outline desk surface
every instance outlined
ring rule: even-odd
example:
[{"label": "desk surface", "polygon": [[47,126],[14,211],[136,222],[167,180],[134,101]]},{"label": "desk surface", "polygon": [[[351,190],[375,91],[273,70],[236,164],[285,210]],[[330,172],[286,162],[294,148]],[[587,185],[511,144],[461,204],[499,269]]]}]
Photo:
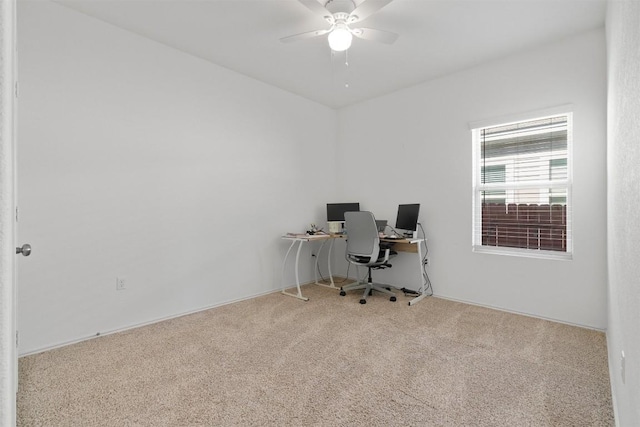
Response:
[{"label": "desk surface", "polygon": [[[379,241],[386,243],[390,243],[394,244],[394,250],[401,252],[409,252],[418,253],[417,243],[418,244],[422,243],[426,239],[418,238],[399,238],[381,237]],[[282,236],[282,238],[287,240],[304,242],[313,241],[323,241],[331,239],[343,239],[349,237],[345,234],[323,234],[309,235],[302,233],[288,233]]]},{"label": "desk surface", "polygon": [[283,234],[282,239],[293,240],[297,240],[310,241],[334,239],[340,238],[344,238],[347,236],[343,234],[320,234],[310,235],[302,233],[288,233],[284,235]]},{"label": "desk surface", "polygon": [[[292,240],[297,239],[309,241],[312,240],[320,240],[331,239],[346,238],[349,236],[343,233],[337,234],[320,234],[310,235],[303,233],[287,233],[281,236],[284,239],[288,239]],[[408,243],[417,243],[425,240],[421,238],[402,238],[380,237],[380,240],[385,242]]]},{"label": "desk surface", "polygon": [[422,238],[381,238],[380,241],[389,244],[393,244],[393,250],[400,252],[404,252],[419,253],[419,249],[418,246],[426,240]]},{"label": "desk surface", "polygon": [[416,243],[421,242],[425,239],[419,238],[399,238],[381,237],[380,240],[386,242],[407,243]]}]

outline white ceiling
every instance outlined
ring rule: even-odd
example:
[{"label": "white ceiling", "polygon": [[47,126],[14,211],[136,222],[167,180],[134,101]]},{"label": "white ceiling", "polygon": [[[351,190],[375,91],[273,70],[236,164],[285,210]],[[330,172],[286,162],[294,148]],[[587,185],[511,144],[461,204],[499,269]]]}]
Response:
[{"label": "white ceiling", "polygon": [[334,108],[338,108],[387,93],[520,51],[603,26],[606,12],[606,0],[395,0],[362,22],[362,26],[395,32],[401,35],[393,46],[355,38],[348,52],[349,67],[345,66],[344,54],[331,54],[325,36],[288,44],[278,42],[281,37],[312,30],[328,28],[328,24],[296,0],[58,0],[58,3],[248,76]]}]

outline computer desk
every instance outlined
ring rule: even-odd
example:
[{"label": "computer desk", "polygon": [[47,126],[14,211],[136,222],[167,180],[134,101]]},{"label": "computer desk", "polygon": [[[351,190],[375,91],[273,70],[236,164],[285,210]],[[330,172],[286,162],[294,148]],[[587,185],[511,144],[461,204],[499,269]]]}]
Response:
[{"label": "computer desk", "polygon": [[[347,236],[343,234],[323,234],[315,235],[293,234],[282,235],[282,239],[290,241],[291,243],[283,261],[282,270],[282,293],[308,302],[308,298],[302,295],[299,278],[299,258],[302,247],[304,243],[316,241],[322,242],[320,247],[316,256],[314,271],[315,284],[335,289],[341,289],[334,284],[331,268],[331,257],[333,245],[336,239],[345,239]],[[423,264],[422,243],[427,239],[419,238],[395,238],[381,238],[380,243],[393,243],[393,250],[400,252],[416,253],[418,256],[418,269],[420,280],[422,284],[419,291],[420,295],[410,301],[408,305],[414,305],[426,296],[426,285],[423,275]],[[292,250],[297,243],[298,246],[295,259],[295,273],[297,293],[291,293],[286,291],[284,281],[287,260]],[[328,268],[330,284],[326,284],[318,282],[317,272],[320,253],[327,242],[330,242],[328,256]]]},{"label": "computer desk", "polygon": [[[314,274],[315,284],[331,288],[338,289],[333,280],[331,268],[331,257],[334,240],[347,237],[343,234],[322,234],[314,235],[292,234],[282,235],[282,239],[292,241],[285,256],[282,267],[282,293],[308,302],[308,298],[303,296],[301,291],[299,277],[299,257],[303,244],[307,242],[318,241],[322,242],[318,252],[315,257],[315,261]],[[284,282],[285,270],[288,257],[292,250],[297,243],[298,245],[295,261],[295,276],[296,280],[297,294],[286,292]],[[318,268],[318,262],[321,252],[327,241],[330,241],[328,256],[328,269],[330,281],[330,285],[325,284],[318,282],[317,274]]]}]

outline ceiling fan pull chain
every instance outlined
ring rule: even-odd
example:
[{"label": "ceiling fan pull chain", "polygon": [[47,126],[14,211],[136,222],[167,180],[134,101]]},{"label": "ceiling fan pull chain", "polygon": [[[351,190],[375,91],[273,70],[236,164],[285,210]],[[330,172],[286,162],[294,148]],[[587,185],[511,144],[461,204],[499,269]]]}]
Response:
[{"label": "ceiling fan pull chain", "polygon": [[346,68],[345,73],[345,88],[349,89],[349,69],[348,54],[348,50],[346,50],[345,53],[345,64]]}]

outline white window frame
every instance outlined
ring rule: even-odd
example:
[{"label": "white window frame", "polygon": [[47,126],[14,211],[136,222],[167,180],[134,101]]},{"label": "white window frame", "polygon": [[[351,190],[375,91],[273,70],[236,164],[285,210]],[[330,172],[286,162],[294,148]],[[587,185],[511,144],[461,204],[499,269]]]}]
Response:
[{"label": "white window frame", "polygon": [[[469,127],[472,133],[472,170],[473,174],[472,193],[472,252],[481,253],[564,260],[571,260],[573,256],[573,229],[572,225],[573,207],[572,189],[573,183],[573,105],[563,105],[558,107],[499,118],[469,123]],[[485,128],[501,126],[523,122],[549,118],[558,116],[567,116],[567,179],[560,182],[545,181],[540,183],[510,184],[481,183],[481,153],[480,146],[481,130]],[[517,188],[531,188],[535,187],[554,188],[566,188],[567,193],[566,244],[566,251],[555,251],[482,245],[482,208],[481,191],[486,190],[513,190]]]}]

